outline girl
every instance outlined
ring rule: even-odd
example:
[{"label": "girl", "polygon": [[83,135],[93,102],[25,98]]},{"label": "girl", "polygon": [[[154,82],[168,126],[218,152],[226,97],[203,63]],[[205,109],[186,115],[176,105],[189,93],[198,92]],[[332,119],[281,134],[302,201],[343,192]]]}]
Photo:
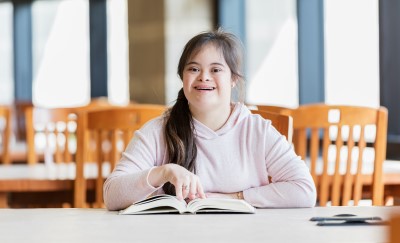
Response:
[{"label": "girl", "polygon": [[[240,42],[234,35],[220,30],[202,33],[192,38],[185,46],[178,65],[178,73],[183,83],[183,87],[179,92],[176,102],[163,116],[150,121],[136,132],[118,164],[104,184],[104,198],[106,206],[109,210],[119,210],[152,194],[166,193],[176,195],[179,200],[210,197],[222,197],[243,199],[257,207],[311,207],[315,205],[316,197],[316,189],[307,166],[294,152],[291,146],[281,134],[272,126],[271,122],[251,113],[247,107],[242,104],[243,100],[242,51]],[[238,98],[239,102],[234,102],[232,97]],[[268,180],[269,175],[273,180]]]}]

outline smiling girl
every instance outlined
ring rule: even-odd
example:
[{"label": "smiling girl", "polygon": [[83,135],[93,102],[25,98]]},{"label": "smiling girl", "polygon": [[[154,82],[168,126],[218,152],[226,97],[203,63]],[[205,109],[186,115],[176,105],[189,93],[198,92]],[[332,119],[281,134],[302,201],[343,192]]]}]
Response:
[{"label": "smiling girl", "polygon": [[[183,87],[179,92],[176,102],[163,116],[150,121],[139,130],[135,134],[116,167],[104,184],[104,198],[106,206],[109,210],[119,210],[152,194],[160,194],[164,193],[176,195],[178,199],[191,200],[198,197],[219,197],[243,199],[257,207],[311,207],[315,205],[316,197],[316,190],[308,169],[304,162],[297,156],[288,142],[271,124],[271,122],[251,113],[243,103],[244,81],[242,74],[242,47],[240,42],[234,35],[220,30],[205,32],[195,36],[185,46],[178,65],[178,73],[183,83]],[[239,101],[234,101],[232,97],[237,97]],[[272,181],[267,180],[270,175]]]}]

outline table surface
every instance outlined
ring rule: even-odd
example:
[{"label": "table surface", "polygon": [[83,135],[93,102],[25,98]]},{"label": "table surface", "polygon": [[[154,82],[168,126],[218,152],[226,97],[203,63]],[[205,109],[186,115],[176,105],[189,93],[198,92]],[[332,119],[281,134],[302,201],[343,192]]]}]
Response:
[{"label": "table surface", "polygon": [[392,214],[400,214],[400,206],[388,207],[322,207],[295,209],[257,209],[255,214],[193,214],[122,215],[102,209],[0,209],[0,242],[113,242],[388,242],[389,225],[341,226],[317,226],[315,222],[308,221],[313,216],[331,216],[343,213],[351,213],[360,216],[378,216],[385,220],[389,220]]}]

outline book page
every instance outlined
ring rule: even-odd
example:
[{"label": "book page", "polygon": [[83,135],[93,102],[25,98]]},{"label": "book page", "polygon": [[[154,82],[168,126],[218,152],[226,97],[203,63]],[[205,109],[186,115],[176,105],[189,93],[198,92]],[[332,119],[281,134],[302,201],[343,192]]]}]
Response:
[{"label": "book page", "polygon": [[234,199],[218,198],[207,198],[205,199],[197,199],[193,200],[189,203],[187,207],[189,211],[193,213],[205,211],[210,212],[225,212],[248,213],[255,213],[255,208],[243,200]]},{"label": "book page", "polygon": [[156,196],[145,199],[137,202],[125,209],[120,211],[119,214],[140,214],[163,213],[171,213],[175,212],[184,213],[186,210],[186,203],[182,201],[179,201],[176,197],[168,195],[156,195]]}]

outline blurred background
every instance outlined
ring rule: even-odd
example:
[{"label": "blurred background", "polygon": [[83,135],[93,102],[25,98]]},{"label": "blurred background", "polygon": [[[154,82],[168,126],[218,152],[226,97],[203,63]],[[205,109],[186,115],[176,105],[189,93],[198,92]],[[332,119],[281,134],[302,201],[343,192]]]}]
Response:
[{"label": "blurred background", "polygon": [[320,103],[369,106],[373,107],[384,106],[389,109],[388,158],[400,158],[400,97],[397,93],[400,87],[400,1],[392,0],[160,0],[0,0],[0,104],[10,105],[20,102],[32,102],[35,106],[52,107],[68,107],[85,105],[95,98],[101,97],[114,104],[125,104],[132,102],[172,105],[182,84],[176,72],[179,58],[184,45],[193,35],[221,26],[241,38],[245,48],[246,103],[251,104],[265,104],[295,107],[300,104]]}]

